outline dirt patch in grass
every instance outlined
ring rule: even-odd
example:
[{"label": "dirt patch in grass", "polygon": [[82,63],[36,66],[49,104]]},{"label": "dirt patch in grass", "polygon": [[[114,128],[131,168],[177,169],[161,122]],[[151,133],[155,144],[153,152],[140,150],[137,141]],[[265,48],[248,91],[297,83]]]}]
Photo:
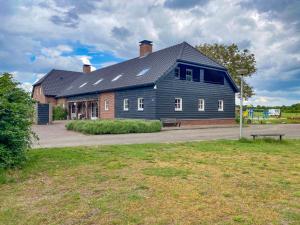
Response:
[{"label": "dirt patch in grass", "polygon": [[272,141],[252,141],[244,140],[237,141],[195,142],[175,144],[161,144],[131,145],[79,148],[72,148],[42,149],[29,152],[29,162],[23,170],[1,171],[0,198],[0,224],[139,224],[276,224],[300,224],[300,203],[300,141],[286,141],[281,143]]}]

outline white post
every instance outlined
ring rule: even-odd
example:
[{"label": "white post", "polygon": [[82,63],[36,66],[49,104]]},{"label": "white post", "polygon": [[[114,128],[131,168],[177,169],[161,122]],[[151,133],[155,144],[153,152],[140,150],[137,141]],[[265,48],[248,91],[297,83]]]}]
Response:
[{"label": "white post", "polygon": [[243,78],[241,77],[240,92],[240,139],[242,138],[242,134],[243,118]]}]

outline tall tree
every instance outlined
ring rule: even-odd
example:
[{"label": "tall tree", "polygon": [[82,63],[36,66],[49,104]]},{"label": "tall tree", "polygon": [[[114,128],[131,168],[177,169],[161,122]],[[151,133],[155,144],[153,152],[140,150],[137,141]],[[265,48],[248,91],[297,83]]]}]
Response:
[{"label": "tall tree", "polygon": [[[240,82],[241,76],[238,72],[239,69],[245,69],[249,72],[242,77],[250,77],[257,71],[255,57],[253,53],[246,49],[240,50],[236,44],[227,45],[221,44],[214,44],[203,44],[195,47],[200,51],[207,56],[215,60],[227,68],[229,73],[232,77],[238,86],[240,88]],[[254,95],[253,87],[250,86],[244,78],[244,84],[243,86],[244,92],[244,96],[246,99]]]}]

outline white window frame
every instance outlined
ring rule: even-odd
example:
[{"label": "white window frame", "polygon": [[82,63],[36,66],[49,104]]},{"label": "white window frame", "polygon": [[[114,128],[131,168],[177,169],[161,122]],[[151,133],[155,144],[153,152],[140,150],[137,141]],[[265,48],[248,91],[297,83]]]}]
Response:
[{"label": "white window frame", "polygon": [[129,111],[129,101],[126,97],[124,100],[123,98],[123,111]]},{"label": "white window frame", "polygon": [[198,99],[198,111],[205,111],[205,100],[203,99]]},{"label": "white window frame", "polygon": [[144,109],[144,98],[138,98],[137,101],[138,111],[143,111]]},{"label": "white window frame", "polygon": [[[175,105],[174,110],[177,111],[182,111],[182,98],[175,98],[175,101],[174,101]],[[179,103],[176,102],[178,99],[179,101]]]},{"label": "white window frame", "polygon": [[90,111],[91,117],[91,119],[94,120],[98,118],[98,112],[99,114],[98,109],[98,102],[91,102],[90,107],[91,113]]},{"label": "white window frame", "polygon": [[[188,81],[193,81],[193,70],[191,69],[186,69],[186,79]],[[191,80],[188,80],[187,77],[187,76],[191,76]],[[191,73],[190,75],[187,74],[189,70],[190,74]]]},{"label": "white window frame", "polygon": [[[180,79],[180,68],[178,67],[176,67],[174,72],[174,76],[176,79]],[[176,70],[178,70],[178,78],[176,75]]]},{"label": "white window frame", "polygon": [[218,100],[218,111],[224,111],[224,101],[222,100]]},{"label": "white window frame", "polygon": [[104,109],[105,111],[109,111],[109,101],[110,100],[106,99],[104,101]]}]

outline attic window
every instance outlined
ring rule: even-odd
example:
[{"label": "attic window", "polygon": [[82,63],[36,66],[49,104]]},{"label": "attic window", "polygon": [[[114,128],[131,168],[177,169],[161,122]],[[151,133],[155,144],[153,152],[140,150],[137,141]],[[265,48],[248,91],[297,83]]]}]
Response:
[{"label": "attic window", "polygon": [[73,87],[74,86],[70,86],[65,90],[71,90]]},{"label": "attic window", "polygon": [[98,80],[92,85],[96,85],[103,81],[103,78],[102,78]]},{"label": "attic window", "polygon": [[141,76],[147,73],[150,69],[151,68],[147,68],[142,70],[137,74],[137,76]]},{"label": "attic window", "polygon": [[84,83],[78,87],[80,88],[84,87],[87,83],[86,81],[85,83]]},{"label": "attic window", "polygon": [[121,77],[122,77],[123,74],[121,74],[117,75],[113,80],[112,78],[112,81],[116,81]]}]

